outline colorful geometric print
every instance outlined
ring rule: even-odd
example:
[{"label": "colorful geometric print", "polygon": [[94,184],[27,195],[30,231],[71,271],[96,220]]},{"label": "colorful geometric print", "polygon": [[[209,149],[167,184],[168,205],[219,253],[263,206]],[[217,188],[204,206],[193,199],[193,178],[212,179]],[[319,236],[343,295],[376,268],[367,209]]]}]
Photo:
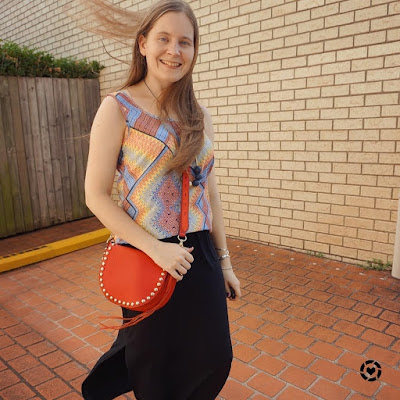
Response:
[{"label": "colorful geometric print", "polygon": [[[127,124],[117,165],[117,188],[119,196],[119,205],[144,229],[158,239],[176,236],[179,232],[179,221],[181,201],[181,176],[174,172],[166,174],[168,163],[173,157],[177,148],[179,139],[179,124],[173,120],[169,121],[168,127],[162,125],[160,119],[144,111],[122,92],[115,94],[108,94],[116,99],[125,118]],[[197,163],[202,169],[202,178],[199,185],[190,187],[189,196],[189,226],[188,233],[203,230],[212,230],[212,212],[208,189],[208,177],[214,164],[214,154],[210,139],[205,135],[204,144],[197,158]],[[194,172],[195,162],[190,167],[190,180],[194,180]]]},{"label": "colorful geometric print", "polygon": [[174,120],[170,120],[170,130],[167,129],[163,124],[162,126],[159,118],[143,111],[133,102],[131,98],[126,95],[122,92],[118,92],[117,95],[109,94],[117,100],[126,121],[128,127],[132,127],[140,131],[145,132],[150,135],[155,137],[164,143],[174,151],[175,151],[179,139],[176,133],[179,129],[178,123]]}]

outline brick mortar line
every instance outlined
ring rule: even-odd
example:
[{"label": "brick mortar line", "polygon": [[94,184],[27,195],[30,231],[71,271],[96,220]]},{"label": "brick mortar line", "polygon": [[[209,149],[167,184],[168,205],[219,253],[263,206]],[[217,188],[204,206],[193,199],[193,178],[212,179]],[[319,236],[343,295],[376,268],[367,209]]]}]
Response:
[{"label": "brick mortar line", "polygon": [[[247,33],[244,35],[233,36],[237,37],[249,35],[256,33],[290,27],[320,19],[324,20],[324,29],[314,29],[312,32],[322,31],[326,29],[325,25],[326,19],[340,16],[344,13],[341,12],[339,6],[339,11],[328,15],[319,16],[314,18],[310,17],[309,19],[290,24],[286,24],[269,29],[260,29],[256,31]],[[393,2],[387,3],[386,15],[375,17],[369,17],[368,19],[364,20],[355,21],[355,15],[358,11],[370,9],[376,7],[371,5],[344,12],[347,14],[353,13],[353,21],[350,23],[332,26],[327,29],[334,28],[338,28],[344,26],[349,26],[355,23],[363,23],[374,20],[379,20],[390,17],[396,17],[396,14],[389,14],[389,4],[396,3],[394,0]],[[249,15],[249,16],[257,14],[262,11],[275,9],[281,5],[276,6],[268,7],[255,11],[250,11],[244,14],[239,14],[236,16],[217,20],[217,21],[201,25],[203,27],[208,27],[217,23],[242,17]],[[326,6],[318,6],[298,11],[296,2],[296,10],[273,18],[277,18],[295,15],[300,12],[310,11]],[[261,23],[263,20],[248,22],[225,29],[223,31],[227,31],[251,24]],[[322,39],[317,42],[325,42],[332,40],[338,40],[343,38],[356,36],[355,32],[354,34],[342,36],[335,38]],[[225,12],[223,11],[238,9],[238,13],[241,7],[246,6],[244,5],[217,11],[218,14]],[[287,35],[276,38],[277,39],[297,36],[299,33],[292,35]],[[199,17],[200,23],[202,18],[212,15],[212,12]],[[375,32],[377,31],[371,31],[371,27],[369,27],[369,31],[357,35],[359,35]],[[217,32],[206,33],[205,35],[220,33],[221,31],[215,31]],[[204,7],[193,10],[196,11],[206,7]],[[382,31],[387,31],[389,28]],[[382,4],[376,6],[383,6]],[[301,34],[308,32],[301,32]],[[296,46],[303,44],[297,44]]]},{"label": "brick mortar line", "polygon": [[[395,387],[394,386],[390,385],[383,381],[379,380],[380,384],[379,388],[374,392],[373,397],[374,395],[373,399],[375,399],[375,396],[380,393],[383,389],[383,388],[387,386],[391,387]],[[340,387],[341,386],[348,389],[351,392],[348,397],[346,398],[351,399],[349,396],[355,394],[359,394],[361,393],[358,391],[349,387],[345,386],[340,383]],[[355,372],[352,370],[347,368],[347,370],[343,375],[341,379],[341,380],[352,372]],[[369,384],[367,383],[369,382],[365,381],[366,384]],[[360,371],[354,371],[357,373]],[[362,392],[361,394],[364,395]]]},{"label": "brick mortar line", "polygon": [[[21,323],[30,329],[35,333],[40,336],[43,340],[48,342],[55,346],[57,350],[61,351],[64,355],[68,356],[80,366],[89,372],[90,370],[87,366],[83,364],[70,354],[64,350],[56,344],[51,340],[47,338],[42,334],[19,317],[14,315],[11,310],[6,310],[7,313],[14,318],[18,319]],[[26,290],[27,291],[33,292],[40,297],[46,300],[47,303],[50,303],[56,306],[61,310],[65,310],[72,315],[78,317],[80,320],[82,317],[74,313],[70,310],[65,308],[58,303],[46,298],[40,293],[28,287]],[[89,343],[83,338],[77,335],[71,331],[71,328],[66,328],[58,323],[69,316],[68,316],[58,321],[52,321],[60,328],[68,332],[71,336],[76,338],[80,340],[89,346],[93,348],[100,349],[100,347],[93,346],[91,343]],[[75,285],[81,289],[85,289],[82,285],[77,285],[75,282],[57,274],[58,280],[66,280],[71,283]],[[58,374],[54,372],[56,376],[61,377],[59,378],[75,391],[77,390],[69,384]],[[46,365],[36,356],[32,354],[37,361],[42,365]],[[95,324],[90,321],[86,321],[85,323],[95,327]],[[47,269],[42,268],[40,265],[36,265],[43,271],[48,273]],[[93,306],[97,312],[105,313],[101,310],[100,310]],[[57,289],[59,288],[53,286],[51,281],[49,284],[52,288]],[[17,282],[17,279],[10,277],[11,281]],[[88,289],[88,292],[95,294],[96,293]],[[24,300],[25,306],[30,306]],[[44,316],[48,315],[46,313],[40,312]],[[81,302],[84,304],[91,306],[90,304]],[[72,329],[78,326],[83,325],[81,324],[73,327]],[[106,333],[111,336],[109,337],[113,337],[110,333]],[[64,293],[72,297],[69,293]],[[17,376],[22,377],[19,373]],[[85,250],[84,248],[79,250]],[[14,341],[15,344],[19,344]],[[51,352],[46,354],[53,353]],[[94,313],[90,313],[89,315]]]},{"label": "brick mortar line", "polygon": [[[75,337],[91,347],[99,349],[103,346],[97,347],[86,341],[86,338],[91,336],[99,332],[104,332],[114,340],[117,338],[108,331],[99,331],[95,333],[89,335],[85,338],[83,338],[71,331],[81,325],[88,324],[96,329],[100,324],[93,321],[86,320],[86,318],[93,314],[97,312],[101,314],[106,317],[107,311],[99,309],[94,305],[87,303],[80,299],[75,299],[82,303],[81,305],[86,305],[91,307],[95,310],[83,317],[79,315],[74,312],[74,307],[71,309],[64,308],[60,303],[55,303],[54,301],[47,299],[48,302],[50,302],[59,307],[59,309],[68,311],[71,315],[53,322],[59,326],[59,328],[63,329],[69,332],[71,336]],[[99,290],[93,291],[89,288],[78,284],[76,282],[61,275],[57,274],[58,279],[62,280],[67,281],[82,290],[85,290],[90,293],[88,296],[102,294]],[[70,328],[67,328],[60,324],[61,321],[69,317],[70,316],[74,316],[83,321],[81,324],[74,326]],[[98,275],[100,269],[101,257],[99,257],[98,266],[93,268]],[[62,292],[66,295],[73,298],[73,293]],[[45,297],[39,293],[35,293],[42,297]],[[52,286],[53,289],[59,289],[56,287]],[[99,246],[103,244],[101,243],[96,245]],[[85,250],[84,248],[79,250]]]},{"label": "brick mortar line", "polygon": [[[74,313],[73,308],[71,309],[66,308],[59,304],[45,297],[39,292],[31,288],[27,288],[27,291],[33,292],[40,297],[46,300],[46,303],[50,303],[57,307],[58,310],[64,310],[70,313],[70,315],[57,321],[51,321],[54,323],[61,329],[68,332],[71,336],[83,342],[88,346],[96,349],[100,351],[101,346],[95,346],[87,341],[86,338],[96,334],[98,331],[83,338],[73,332],[71,330],[88,323],[92,327],[96,328],[99,326],[95,322],[86,320],[84,322],[84,317]],[[71,328],[67,328],[60,324],[61,321],[71,316],[74,316],[82,320],[82,323]],[[32,328],[32,330],[45,340],[56,346],[58,350],[62,351],[62,353],[68,355],[81,366],[83,366],[83,364],[70,354],[57,345],[51,340],[39,333],[36,329]],[[68,281],[70,283],[81,289],[87,290],[90,294],[88,296],[92,294],[97,294],[97,292],[86,288],[67,278],[56,273],[58,280]],[[98,312],[106,316],[106,311],[100,310],[95,306],[77,299],[79,301],[84,305],[90,306],[94,308],[93,312],[86,315],[89,316],[94,313]],[[111,339],[116,340],[116,337],[106,330],[105,332]],[[46,284],[54,289],[60,289],[52,284],[54,281]],[[38,266],[44,273],[49,271],[39,265]],[[73,293],[62,292],[73,298]],[[27,326],[27,323],[19,317],[16,317]],[[47,313],[40,312],[41,315],[47,317]],[[85,368],[89,373],[90,369],[85,365]],[[15,283],[18,279],[11,278]],[[24,302],[25,306],[30,306],[25,301]],[[100,268],[100,260],[98,269]],[[98,247],[101,244],[97,244]],[[78,249],[81,250],[86,250],[84,249]]]},{"label": "brick mortar line", "polygon": [[[380,346],[373,342],[366,341],[362,339],[359,339],[368,329],[378,332],[396,339],[395,337],[386,333],[377,330],[367,326],[362,325],[357,323],[357,320],[361,319],[364,316],[369,316],[369,314],[364,314],[358,311],[354,311],[353,309],[357,304],[361,304],[370,305],[370,304],[363,302],[359,300],[354,300],[355,302],[354,306],[349,309],[360,314],[356,321],[351,321],[364,329],[358,336],[350,336],[358,339],[363,341],[369,343],[368,347],[363,351],[363,354],[369,350],[371,346]],[[350,335],[344,332],[333,329],[340,335],[332,343],[337,342],[341,337]],[[327,303],[335,307],[328,313],[320,312],[327,316],[332,314],[339,306],[329,303]],[[381,307],[382,311],[376,317],[370,316],[374,318],[377,318],[389,309]],[[318,311],[311,309],[307,306],[298,306],[306,309],[312,311],[312,313],[318,313]],[[314,324],[316,326],[321,327],[325,329],[332,329],[324,325]],[[382,321],[388,322],[389,326],[384,330],[386,330],[394,323],[382,319]],[[290,306],[297,305],[294,303],[288,303],[283,300],[277,299],[284,302]],[[303,296],[310,299],[316,301],[320,300],[313,299],[304,295],[302,295],[294,294],[298,296]],[[332,296],[338,296],[346,300],[346,297],[335,294],[332,294]],[[380,300],[379,296],[371,305]],[[342,320],[344,319],[335,317],[338,321]],[[276,310],[269,308],[269,310],[278,312]],[[271,299],[276,300],[276,299],[267,295]],[[396,343],[392,343],[389,349]],[[280,324],[278,324],[279,326],[285,323],[285,321]],[[354,289],[353,292],[359,292]],[[319,340],[318,337],[314,339]],[[263,325],[267,322],[266,320]],[[350,322],[345,320],[343,321]]]},{"label": "brick mortar line", "polygon": [[2,361],[4,362],[8,369],[14,373],[19,378],[19,382],[17,382],[0,390],[2,392],[5,390],[9,389],[16,385],[17,385],[22,382],[23,383],[31,390],[34,392],[34,396],[29,397],[29,399],[36,397],[36,396],[43,400],[47,400],[36,390],[37,389],[30,384],[13,368],[8,364],[8,362],[3,359]]},{"label": "brick mortar line", "polygon": [[[286,245],[275,245],[277,244],[263,242],[259,240],[249,239],[245,240],[256,245],[263,245],[279,250],[284,250],[289,251],[294,253],[307,254],[308,249],[300,249],[284,246]],[[323,258],[328,261],[326,262],[333,261],[338,261],[344,264],[347,264],[352,266],[356,266],[355,262],[360,262],[354,258],[354,263],[346,262],[341,260],[346,256],[339,256],[330,254]],[[244,240],[237,236],[230,235],[226,237],[236,240]],[[310,255],[311,258],[315,256]],[[240,204],[239,202],[234,204]],[[260,232],[252,231],[258,233]],[[306,182],[308,181],[303,181]]]},{"label": "brick mortar line", "polygon": [[[322,379],[327,380],[331,383],[349,390],[350,392],[346,399],[350,399],[353,394],[360,393],[344,385],[341,382],[346,376],[353,372],[357,373],[360,371],[336,363],[337,360],[345,354],[355,354],[363,356],[357,353],[353,353],[346,349],[334,360],[329,360],[313,353],[310,353],[308,349],[300,349],[316,358],[306,367],[302,367],[289,361],[284,360],[279,356],[274,356],[260,349],[260,354],[247,363],[239,359],[239,361],[256,369],[255,373],[245,381],[241,382],[233,378],[229,378],[242,385],[243,384],[248,388],[255,391],[254,396],[258,394],[263,395],[266,394],[260,392],[248,385],[248,384],[258,372],[264,373],[284,383],[285,385],[276,395],[271,398],[271,400],[277,399],[287,388],[291,386],[303,391],[307,392]],[[280,378],[282,374],[292,366],[300,369],[304,369],[311,374],[315,375],[316,379],[306,388],[304,389]],[[318,375],[308,369],[319,360],[325,360],[345,369],[345,371],[337,381],[334,381],[321,375]],[[288,364],[279,373],[274,375],[264,370],[253,365],[253,362],[262,357],[263,353]],[[374,395],[376,396],[383,390],[385,386],[396,388],[396,387],[379,379],[380,385]],[[236,340],[237,343],[251,347],[255,347],[257,343],[263,339],[261,339],[250,346],[246,343]],[[283,351],[286,352],[290,349],[300,350],[298,348],[292,345],[288,345],[288,349]],[[325,399],[313,393],[311,394],[319,399],[323,400]],[[320,340],[316,339],[307,347],[309,347],[315,342]],[[364,356],[366,360],[369,358]],[[368,350],[367,348],[364,352]]]},{"label": "brick mortar line", "polygon": [[[373,71],[378,70],[385,70],[391,68],[398,68],[396,66],[392,67],[376,67],[365,70],[348,71],[337,73],[323,73],[302,77],[301,79],[336,75],[340,75],[352,73]],[[400,40],[393,40],[378,43],[361,45],[356,47],[331,50],[327,52],[334,53],[342,52],[347,50],[367,48],[373,46],[398,43]],[[332,84],[320,86],[304,86],[288,90],[298,91],[307,88],[323,88],[329,86],[341,86],[357,84],[364,84],[372,82],[378,82],[380,81],[369,81],[365,80],[364,82],[353,82],[336,84]],[[259,53],[253,52],[246,54],[230,57],[226,56],[210,61],[203,62],[205,64],[217,61],[227,60],[248,55],[250,57]],[[375,94],[382,94],[382,92],[369,92],[366,93],[331,96],[334,97],[367,96]],[[295,57],[287,58],[274,58],[270,60],[254,62],[252,65],[264,64],[273,61],[294,59]],[[210,88],[206,90],[214,90],[235,87],[237,88],[246,86],[248,85],[225,85],[220,87]],[[372,57],[358,57],[358,58],[340,61],[340,62],[367,61]],[[195,72],[195,74],[201,74],[213,71],[224,71],[223,67],[216,68]],[[264,83],[281,82],[283,80],[277,80],[271,81],[266,81],[254,82],[250,85],[259,85]],[[382,54],[371,58],[384,58],[393,56],[395,54]],[[268,50],[264,50],[265,53],[285,49],[287,47],[279,47]],[[320,64],[314,64],[308,67],[324,66],[334,62],[323,62]],[[279,69],[281,71],[295,70],[298,67],[288,67]],[[280,103],[290,101],[294,101],[295,99],[275,100],[274,103]],[[235,104],[219,105],[211,107],[222,107],[238,105],[242,103]],[[373,105],[384,107],[396,105],[396,103],[391,104],[383,104]],[[298,110],[321,110],[326,108],[306,108]],[[326,52],[315,52],[311,54],[312,56],[326,54]],[[224,76],[216,79],[228,79],[235,76]],[[385,78],[379,82],[391,81],[396,79]],[[230,66],[229,68],[237,68],[244,67],[245,65]],[[289,78],[284,81],[298,80],[301,78]],[[250,43],[250,45],[259,43],[263,43],[263,41]],[[258,75],[255,73],[251,73],[246,76]],[[384,94],[397,93],[395,92],[384,92]],[[242,96],[251,94],[243,92]],[[262,123],[267,122],[254,121],[254,123]],[[380,31],[376,31],[377,33],[386,31],[385,29]],[[230,49],[240,48],[240,46],[236,46]],[[202,53],[199,55],[206,55],[209,53]],[[299,111],[297,110],[283,110],[286,111]],[[316,43],[318,42],[309,42],[306,44]],[[215,50],[212,52],[218,52],[222,50]],[[351,106],[340,108],[352,108]],[[273,72],[278,71],[278,69],[271,71]],[[302,68],[307,68],[307,66],[303,66]],[[274,93],[279,90],[273,90]],[[259,103],[250,103],[254,105]],[[364,119],[369,117],[360,117]],[[380,128],[384,130],[389,128]],[[257,94],[263,93],[259,91]],[[237,39],[239,36],[235,36]],[[326,41],[320,41],[323,43]],[[249,103],[243,103],[247,105]]]},{"label": "brick mortar line", "polygon": [[[11,337],[14,343],[24,349],[27,353],[13,359],[11,360],[15,360],[26,355],[27,354],[31,356],[39,362],[39,365],[43,366],[51,371],[55,376],[37,385],[39,386],[57,377],[63,382],[76,393],[82,394],[68,382],[52,368],[47,365],[37,356],[29,351],[25,346],[18,343],[14,340],[14,337]],[[45,356],[54,352],[58,350],[62,352],[63,355],[69,356],[69,354],[67,353],[57,345],[50,340],[46,338],[39,332],[35,329],[25,323],[21,318],[10,313],[7,309],[6,311],[11,317],[19,320],[20,322],[14,325],[12,325],[4,329],[6,329],[16,325],[20,323],[28,328],[33,332],[43,339],[39,342],[33,343],[32,345],[39,343],[46,341],[52,344],[57,349],[50,352],[42,355]],[[44,400],[46,400],[41,394],[41,393],[37,391],[36,386],[32,386],[22,375],[22,373],[16,371],[7,361],[3,359],[3,362],[7,365],[9,369],[13,371],[18,378],[22,381],[40,397]],[[67,362],[56,367],[57,368],[66,364],[72,361],[74,361],[82,367],[89,372],[89,369],[77,360],[71,356],[71,360]],[[70,393],[70,392],[61,395],[60,397]],[[19,336],[25,335],[27,333],[20,335]],[[29,372],[29,369],[25,370]],[[5,334],[10,337],[7,333]],[[15,384],[11,386],[10,387],[14,386]]]},{"label": "brick mortar line", "polygon": [[[320,327],[326,329],[332,330],[340,335],[331,343],[329,343],[323,340],[325,342],[332,345],[345,336],[349,336],[365,342],[369,344],[362,354],[366,353],[371,347],[375,346],[382,347],[376,343],[361,339],[361,337],[365,332],[367,330],[372,330],[378,333],[392,337],[395,340],[391,344],[386,350],[391,350],[392,346],[396,345],[396,337],[361,324],[356,322],[364,316],[371,316],[368,314],[364,314],[358,311],[354,311],[353,309],[357,304],[361,304],[370,305],[361,301],[356,301],[356,304],[348,310],[359,313],[360,315],[356,320],[351,322],[343,319],[344,318],[332,317],[337,319],[336,323],[340,321],[344,321],[355,324],[358,326],[363,328],[363,330],[359,335],[355,336],[346,333],[331,327],[315,323],[313,327],[308,330],[312,329],[315,327]],[[287,303],[288,307],[293,306],[301,307],[308,310],[312,311],[311,315],[315,313],[320,313],[328,316],[332,316],[332,314],[339,306],[332,304],[334,307],[329,313],[325,313],[320,311],[316,311],[308,307],[308,305],[304,306],[298,306],[294,303]],[[371,318],[377,318],[384,313],[387,309],[380,307],[378,307],[382,309],[378,316]],[[388,322],[388,326],[385,331],[394,323],[382,319],[382,321]],[[310,336],[305,332],[299,332],[295,330],[294,331],[300,334]],[[283,324],[287,321],[283,321],[282,323],[277,325],[287,329]],[[263,326],[270,321],[265,321],[261,318],[259,318],[265,322],[259,327]],[[279,311],[269,308],[270,311],[283,312],[284,310]],[[314,338],[316,340],[321,340],[323,339],[315,338],[311,335],[310,338]],[[308,322],[308,319],[303,318],[304,322]],[[345,299],[347,299],[344,296],[336,295]],[[290,333],[291,332],[287,332],[282,338]],[[292,316],[291,316],[291,318],[297,318]],[[242,325],[238,324],[239,326],[243,327]],[[274,299],[272,296],[270,299]],[[244,327],[248,329],[250,328]],[[281,301],[285,300],[278,300]]]},{"label": "brick mortar line", "polygon": [[[299,294],[291,291],[289,296],[292,295],[303,297],[312,301],[316,301],[329,304],[329,305],[334,306],[334,309],[328,313],[318,311],[311,309],[314,312],[319,312],[328,315],[334,311],[338,307],[345,308],[328,302],[328,300],[324,301],[308,296],[309,292],[313,291],[317,291],[328,294],[330,298],[335,297],[339,297],[343,299],[347,299],[347,297],[335,293],[327,292],[334,284],[327,283],[324,281],[320,281],[325,283],[331,287],[324,291],[320,289],[313,288],[309,288],[307,292],[303,294]],[[356,304],[351,308],[348,309],[361,314],[363,313],[356,311],[352,310],[357,304],[361,303],[368,306],[373,306],[382,309],[378,316],[374,316],[366,313],[362,315],[370,316],[374,318],[378,318],[382,313],[386,311],[390,311],[394,312],[396,311],[379,306],[373,305],[382,298],[387,299],[386,298],[377,296],[378,298],[372,303],[368,303],[361,300],[356,300],[352,299]],[[261,295],[269,297],[271,299],[286,303],[289,306],[295,306],[310,309],[308,306],[310,303],[304,306],[300,306],[295,303],[285,301],[286,298],[282,299],[278,299],[267,294],[261,294]],[[266,291],[273,289],[281,290],[267,284],[264,284],[270,287]],[[359,293],[358,289],[353,289],[353,293]],[[289,285],[296,285],[294,282],[289,282]],[[303,285],[297,285],[301,287],[306,287],[307,283]],[[261,293],[248,291],[251,293],[259,294]],[[383,319],[381,320],[390,323],[392,322]],[[257,284],[257,282],[251,281],[251,283]],[[308,279],[312,282],[312,278],[305,278]],[[395,300],[386,299],[393,302]],[[277,311],[275,310],[270,308],[270,310]],[[314,270],[309,272],[315,272]],[[336,317],[334,318],[341,319]]]}]

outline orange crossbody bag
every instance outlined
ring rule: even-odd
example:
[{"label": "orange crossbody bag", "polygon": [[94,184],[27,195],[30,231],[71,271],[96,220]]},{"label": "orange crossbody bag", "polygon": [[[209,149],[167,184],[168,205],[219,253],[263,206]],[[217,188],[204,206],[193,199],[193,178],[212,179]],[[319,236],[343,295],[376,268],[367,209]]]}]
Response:
[{"label": "orange crossbody bag", "polygon": [[[107,326],[101,323],[104,329],[122,329],[136,324],[146,318],[165,305],[171,297],[175,289],[176,279],[162,269],[145,253],[138,249],[127,246],[116,244],[111,234],[103,255],[99,275],[100,289],[108,300],[115,304],[141,313],[132,318],[112,317],[105,318],[128,320],[120,326]],[[186,234],[189,223],[188,217],[189,201],[189,179],[187,171],[182,174],[182,198],[181,205],[180,228],[178,237],[181,247],[186,239]]]}]

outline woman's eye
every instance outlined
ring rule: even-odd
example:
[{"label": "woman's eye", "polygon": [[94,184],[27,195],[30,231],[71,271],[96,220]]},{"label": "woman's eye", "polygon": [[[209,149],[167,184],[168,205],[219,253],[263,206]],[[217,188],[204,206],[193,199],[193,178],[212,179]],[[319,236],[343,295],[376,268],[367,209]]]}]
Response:
[{"label": "woman's eye", "polygon": [[[190,42],[186,41],[181,41],[180,43],[181,45],[190,46],[191,44]],[[161,37],[157,40],[159,40],[163,42],[167,42],[168,40],[169,39],[165,37]]]}]

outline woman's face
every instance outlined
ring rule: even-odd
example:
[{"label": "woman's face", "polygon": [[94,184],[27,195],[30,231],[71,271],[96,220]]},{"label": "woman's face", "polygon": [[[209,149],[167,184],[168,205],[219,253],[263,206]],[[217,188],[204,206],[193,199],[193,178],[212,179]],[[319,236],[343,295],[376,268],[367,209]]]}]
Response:
[{"label": "woman's face", "polygon": [[155,24],[146,37],[142,36],[139,37],[139,44],[141,55],[146,56],[147,64],[147,73],[146,80],[157,81],[163,89],[171,84],[181,79],[189,70],[193,60],[194,54],[194,29],[188,17],[183,12],[168,12],[157,20]]}]

